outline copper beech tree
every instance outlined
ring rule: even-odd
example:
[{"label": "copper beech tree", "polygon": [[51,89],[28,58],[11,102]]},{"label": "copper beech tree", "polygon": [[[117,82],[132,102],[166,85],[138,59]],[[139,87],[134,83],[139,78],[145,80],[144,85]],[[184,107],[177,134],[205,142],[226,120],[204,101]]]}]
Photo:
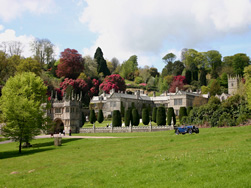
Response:
[{"label": "copper beech tree", "polygon": [[84,62],[81,54],[79,54],[77,50],[68,48],[61,52],[60,59],[60,63],[57,68],[56,73],[58,77],[63,77],[75,79],[78,77],[83,70],[84,66],[83,67],[83,62]]}]

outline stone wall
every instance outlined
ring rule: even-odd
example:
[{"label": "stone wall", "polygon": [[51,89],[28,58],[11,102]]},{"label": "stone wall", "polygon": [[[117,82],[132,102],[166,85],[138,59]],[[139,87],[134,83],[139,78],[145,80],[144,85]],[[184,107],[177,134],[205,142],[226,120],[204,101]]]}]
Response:
[{"label": "stone wall", "polygon": [[137,132],[149,132],[162,131],[173,130],[173,127],[171,126],[138,126],[120,127],[95,127],[95,126],[92,128],[80,128],[80,133],[120,133]]}]

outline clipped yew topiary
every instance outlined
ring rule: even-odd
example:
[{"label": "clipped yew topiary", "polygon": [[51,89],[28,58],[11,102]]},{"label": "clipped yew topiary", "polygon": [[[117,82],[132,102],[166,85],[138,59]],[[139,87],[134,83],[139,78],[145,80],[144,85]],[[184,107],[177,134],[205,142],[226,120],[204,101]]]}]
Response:
[{"label": "clipped yew topiary", "polygon": [[170,125],[171,125],[172,121],[172,119],[174,119],[175,117],[175,122],[176,124],[176,120],[175,116],[173,107],[169,107],[168,109],[167,116],[167,124]]},{"label": "clipped yew topiary", "polygon": [[82,124],[84,125],[86,121],[86,117],[84,113],[82,111]]},{"label": "clipped yew topiary", "polygon": [[132,125],[137,126],[139,125],[139,116],[138,111],[135,107],[133,110],[132,108]]},{"label": "clipped yew topiary", "polygon": [[112,126],[115,127],[121,127],[122,124],[121,119],[121,114],[119,110],[115,110],[113,111],[112,122]]},{"label": "clipped yew topiary", "polygon": [[97,121],[100,123],[102,123],[104,119],[103,113],[104,112],[100,109],[98,113],[98,116]]},{"label": "clipped yew topiary", "polygon": [[166,111],[164,106],[161,106],[157,108],[157,112],[156,119],[158,127],[160,125],[166,125]]},{"label": "clipped yew topiary", "polygon": [[157,109],[158,108],[154,107],[152,113],[152,121],[156,123],[156,119]]},{"label": "clipped yew topiary", "polygon": [[190,111],[194,108],[190,106],[187,108],[187,114],[189,117]]},{"label": "clipped yew topiary", "polygon": [[143,108],[142,113],[142,121],[144,125],[148,125],[150,120],[149,117],[149,113],[148,108]]},{"label": "clipped yew topiary", "polygon": [[187,116],[187,111],[186,107],[180,107],[179,119],[181,123],[183,117],[186,116]]},{"label": "clipped yew topiary", "polygon": [[91,124],[92,122],[92,124],[96,122],[96,118],[95,111],[93,109],[90,111],[90,115],[89,120]]},{"label": "clipped yew topiary", "polygon": [[122,100],[121,102],[120,110],[121,114],[121,117],[124,117],[125,115],[125,110]]},{"label": "clipped yew topiary", "polygon": [[125,123],[125,126],[129,126],[132,119],[132,111],[130,108],[126,111],[124,119]]}]

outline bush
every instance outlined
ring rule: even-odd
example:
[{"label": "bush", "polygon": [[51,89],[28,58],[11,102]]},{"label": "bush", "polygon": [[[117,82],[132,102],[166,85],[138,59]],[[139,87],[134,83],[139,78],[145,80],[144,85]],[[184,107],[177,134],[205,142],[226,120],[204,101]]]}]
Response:
[{"label": "bush", "polygon": [[121,127],[122,124],[121,119],[121,114],[119,110],[115,110],[113,111],[112,122],[112,126],[115,127]]},{"label": "bush", "polygon": [[187,111],[186,107],[180,107],[179,119],[182,124],[182,118],[185,116],[187,116]]},{"label": "bush", "polygon": [[187,108],[187,114],[189,117],[190,111],[194,108],[190,106]]},{"label": "bush", "polygon": [[149,113],[148,108],[143,108],[142,113],[142,121],[144,125],[148,125],[149,123]]},{"label": "bush", "polygon": [[120,110],[121,114],[121,117],[124,117],[125,113],[125,109],[122,101],[121,102]]},{"label": "bush", "polygon": [[138,111],[135,107],[132,111],[132,125],[137,126],[139,125],[139,116]]},{"label": "bush", "polygon": [[157,112],[157,116],[156,121],[157,119],[157,125],[166,125],[166,112],[165,107],[161,106],[162,107],[158,107]]},{"label": "bush", "polygon": [[134,81],[136,84],[139,84],[143,82],[143,81],[142,77],[136,77]]},{"label": "bush", "polygon": [[91,124],[95,123],[96,122],[96,118],[95,111],[92,109],[90,112],[90,116],[89,120]]},{"label": "bush", "polygon": [[175,125],[176,124],[176,120],[173,107],[169,107],[168,109],[167,116],[167,124],[170,125],[171,125],[173,119],[173,124]]},{"label": "bush", "polygon": [[130,108],[126,111],[124,120],[125,122],[125,126],[129,126],[132,119],[132,111]]},{"label": "bush", "polygon": [[152,121],[156,123],[156,119],[157,109],[156,107],[153,108],[152,117]]},{"label": "bush", "polygon": [[99,123],[102,123],[104,119],[103,113],[101,109],[100,109],[98,114],[98,118],[97,119]]}]

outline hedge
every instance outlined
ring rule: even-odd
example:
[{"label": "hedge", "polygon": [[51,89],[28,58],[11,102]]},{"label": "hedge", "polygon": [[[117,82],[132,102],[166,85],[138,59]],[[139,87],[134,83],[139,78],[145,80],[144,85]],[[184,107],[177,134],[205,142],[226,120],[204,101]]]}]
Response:
[{"label": "hedge", "polygon": [[125,123],[125,126],[129,126],[132,119],[132,111],[130,108],[126,111],[124,119]]},{"label": "hedge", "polygon": [[182,117],[187,116],[187,111],[186,107],[180,107],[179,117],[180,123],[182,121]]},{"label": "hedge", "polygon": [[154,107],[152,113],[152,121],[156,123],[156,119],[157,109],[158,108]]},{"label": "hedge", "polygon": [[149,113],[148,108],[143,108],[142,113],[142,121],[144,125],[148,125],[150,120],[149,117]]},{"label": "hedge", "polygon": [[115,110],[113,111],[112,122],[112,126],[115,127],[121,127],[122,124],[121,119],[121,114],[119,110]]},{"label": "hedge", "polygon": [[167,116],[167,125],[171,125],[172,119],[175,126],[176,123],[176,120],[173,107],[169,107],[168,109]]},{"label": "hedge", "polygon": [[132,111],[132,125],[137,126],[139,125],[139,116],[138,111],[135,107]]},{"label": "hedge", "polygon": [[156,117],[157,125],[166,125],[166,111],[165,107],[162,106],[158,107],[157,112],[157,113]]},{"label": "hedge", "polygon": [[98,116],[97,121],[100,123],[102,123],[104,119],[103,113],[104,112],[100,109],[98,113]]}]

